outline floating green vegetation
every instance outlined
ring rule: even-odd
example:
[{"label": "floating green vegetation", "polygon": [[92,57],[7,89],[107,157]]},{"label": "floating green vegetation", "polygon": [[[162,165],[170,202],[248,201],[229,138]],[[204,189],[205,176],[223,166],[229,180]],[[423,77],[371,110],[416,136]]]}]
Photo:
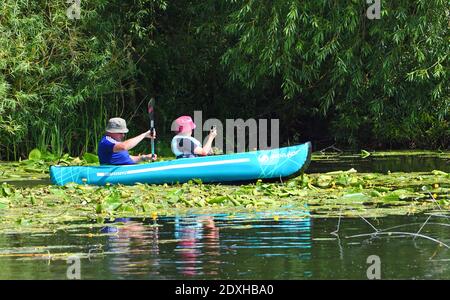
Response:
[{"label": "floating green vegetation", "polygon": [[0,230],[4,232],[56,230],[76,226],[102,226],[103,221],[121,217],[135,217],[156,219],[160,216],[169,216],[192,213],[202,214],[269,211],[273,213],[275,219],[283,219],[276,212],[283,211],[308,211],[312,217],[359,217],[380,217],[388,215],[397,215],[412,214],[433,210],[445,211],[450,209],[450,174],[437,170],[426,173],[390,173],[386,174],[360,173],[353,169],[346,171],[339,171],[320,174],[303,175],[283,183],[266,183],[259,181],[254,184],[236,186],[204,184],[198,181],[175,185],[152,185],[138,184],[134,186],[125,186],[119,185],[102,187],[70,184],[62,187],[48,185],[36,187],[15,187],[4,182],[0,187]]},{"label": "floating green vegetation", "polygon": [[[445,211],[450,209],[450,174],[437,170],[424,173],[359,173],[353,170],[304,175],[282,183],[265,183],[260,181],[254,184],[236,186],[203,184],[195,180],[189,183],[178,185],[160,185],[110,186],[102,187],[74,184],[61,187],[41,183],[37,186],[32,186],[28,183],[43,179],[48,180],[49,165],[83,165],[98,164],[98,159],[94,154],[86,153],[80,158],[75,158],[65,155],[58,157],[35,149],[30,152],[28,160],[10,163],[0,163],[0,182],[6,182],[0,185],[0,231],[4,232],[56,230],[70,227],[101,226],[105,221],[120,217],[157,218],[161,216],[169,216],[187,214],[237,213],[272,212],[275,220],[286,218],[278,212],[295,211],[306,211],[313,217],[359,217],[380,217],[388,215],[413,214],[433,210]],[[336,154],[325,153],[312,156],[314,160],[335,159]],[[381,153],[363,151],[355,157],[375,157]],[[446,159],[450,157],[449,153],[427,152],[429,155]],[[403,153],[390,152],[386,155],[403,155]],[[9,183],[23,181],[25,186]],[[426,155],[421,151],[416,154]]]},{"label": "floating green vegetation", "polygon": [[59,157],[53,154],[41,151],[37,149],[34,149],[30,152],[27,160],[9,163],[0,163],[0,180],[5,181],[13,180],[16,181],[23,181],[37,179],[48,178],[49,168],[52,165],[58,164],[65,165],[86,165],[98,162],[97,156],[93,154],[85,153],[82,159],[71,157],[67,154]]},{"label": "floating green vegetation", "polygon": [[409,157],[413,156],[428,157],[438,158],[448,160],[446,159],[450,159],[450,151],[439,151],[417,150],[393,151],[373,151],[361,150],[360,154],[351,154],[343,152],[336,151],[328,152],[325,151],[321,152],[315,152],[312,156],[313,160],[321,160],[344,159],[354,159],[363,158],[361,159],[370,158],[399,157]]}]

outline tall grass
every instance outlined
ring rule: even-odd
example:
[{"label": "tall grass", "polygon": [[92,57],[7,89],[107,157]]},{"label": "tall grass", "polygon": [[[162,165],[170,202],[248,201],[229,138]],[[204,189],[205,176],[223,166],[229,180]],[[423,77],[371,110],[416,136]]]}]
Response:
[{"label": "tall grass", "polygon": [[[136,31],[130,36],[130,24],[134,24],[138,30],[145,30],[139,23],[149,21],[139,18],[155,13],[155,9],[164,6],[166,2],[159,0],[141,0],[131,3],[125,3],[119,0],[94,0],[83,3],[82,18],[78,20],[71,20],[66,17],[67,4],[63,1],[34,0],[2,0],[0,7],[0,158],[9,160],[27,156],[31,149],[36,148],[59,155],[65,152],[75,155],[96,151],[97,141],[105,126],[107,118],[116,115],[119,106],[123,106],[122,102],[130,97],[135,97],[136,91],[130,87],[136,86],[137,69],[132,59],[136,52],[130,47],[133,34],[142,34]],[[123,116],[130,112],[125,108]],[[149,43],[149,35],[144,42]]]}]

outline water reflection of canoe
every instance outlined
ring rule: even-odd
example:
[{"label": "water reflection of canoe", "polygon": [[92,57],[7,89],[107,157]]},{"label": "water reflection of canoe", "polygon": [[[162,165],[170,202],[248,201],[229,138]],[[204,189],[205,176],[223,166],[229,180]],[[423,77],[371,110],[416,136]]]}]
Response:
[{"label": "water reflection of canoe", "polygon": [[205,183],[249,182],[259,179],[283,179],[300,173],[309,165],[311,154],[311,145],[309,142],[304,144],[271,150],[264,150],[226,155],[191,158],[145,164],[122,166],[50,166],[50,176],[53,184],[62,185],[73,182],[80,184],[104,185],[108,183],[130,185],[138,183],[158,184],[169,183],[183,183],[193,179],[199,179]]}]

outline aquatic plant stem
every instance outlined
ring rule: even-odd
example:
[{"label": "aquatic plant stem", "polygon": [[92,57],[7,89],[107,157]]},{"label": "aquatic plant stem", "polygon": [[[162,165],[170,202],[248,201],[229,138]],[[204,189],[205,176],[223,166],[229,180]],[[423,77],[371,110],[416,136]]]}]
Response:
[{"label": "aquatic plant stem", "polygon": [[367,220],[359,214],[357,215],[361,218],[368,224],[377,232],[378,232],[380,231]]},{"label": "aquatic plant stem", "polygon": [[341,215],[342,211],[342,206],[339,213],[338,225],[337,223],[337,229],[334,231],[330,233],[333,235],[338,236],[339,228],[340,230],[340,225],[342,214]]},{"label": "aquatic plant stem", "polygon": [[424,238],[435,242],[449,249],[450,249],[450,246],[444,243],[443,242],[428,236],[421,234],[406,232],[374,232],[376,233],[366,234],[362,234],[354,235],[346,237],[347,238],[353,238],[369,236],[380,235],[405,235],[416,236]]},{"label": "aquatic plant stem", "polygon": [[[424,227],[432,216],[429,216],[426,220],[422,225],[416,234],[419,234]],[[417,236],[416,236],[412,239],[415,240]]]},{"label": "aquatic plant stem", "polygon": [[428,191],[429,194],[434,203],[436,204],[440,211],[442,211],[442,209],[439,204],[436,200],[431,193],[431,192]]},{"label": "aquatic plant stem", "polygon": [[[397,228],[405,227],[410,226],[422,224],[424,223],[410,223],[408,224],[404,224],[391,227],[385,229],[381,229],[380,232],[382,232],[390,230]],[[450,227],[450,224],[440,223],[433,223],[431,222],[427,224],[430,225],[437,225],[441,226]],[[435,216],[437,215],[433,215],[431,216]]]}]

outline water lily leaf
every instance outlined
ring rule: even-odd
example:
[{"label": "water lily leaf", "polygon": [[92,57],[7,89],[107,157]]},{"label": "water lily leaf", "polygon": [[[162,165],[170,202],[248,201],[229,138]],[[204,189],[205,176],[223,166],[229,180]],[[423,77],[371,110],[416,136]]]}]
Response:
[{"label": "water lily leaf", "polygon": [[36,197],[35,199],[34,195],[30,195],[29,199],[30,197],[30,203],[33,205],[37,204],[36,203]]},{"label": "water lily leaf", "polygon": [[310,184],[310,180],[308,175],[303,173],[301,176],[301,185],[304,187],[308,185],[309,182]]},{"label": "water lily leaf", "polygon": [[344,171],[340,170],[338,171],[334,171],[325,173],[325,174],[330,175],[339,175],[344,173]]},{"label": "water lily leaf", "polygon": [[103,211],[103,207],[101,203],[98,203],[96,206],[96,212],[97,214],[101,214]]},{"label": "water lily leaf", "polygon": [[384,196],[378,191],[376,190],[372,190],[370,195],[373,197],[380,197]]},{"label": "water lily leaf", "polygon": [[350,185],[355,186],[357,186],[363,184],[363,181],[359,179],[356,177],[351,176],[349,180],[350,184]]},{"label": "water lily leaf", "polygon": [[192,179],[193,183],[200,185],[202,184],[202,180],[200,179],[193,179],[193,181]]},{"label": "water lily leaf", "polygon": [[20,218],[16,220],[16,222],[18,225],[27,226],[31,224],[31,221],[27,219]]},{"label": "water lily leaf", "polygon": [[383,199],[383,200],[388,201],[395,201],[399,200],[399,195],[394,193],[389,193],[389,194],[384,196]]},{"label": "water lily leaf", "polygon": [[11,196],[14,192],[13,188],[9,185],[5,183],[3,183],[0,188],[0,196],[6,197]]},{"label": "water lily leaf", "polygon": [[60,158],[61,157],[57,155],[46,151],[42,153],[41,158],[42,159],[48,162],[55,161],[59,160]]},{"label": "water lily leaf", "polygon": [[335,181],[337,185],[346,186],[350,185],[350,176],[347,174],[343,173],[337,177]]},{"label": "water lily leaf", "polygon": [[238,203],[240,202],[232,198],[229,198],[230,202],[234,204],[236,206],[240,206],[241,204],[242,203]]},{"label": "water lily leaf", "polygon": [[131,194],[125,191],[121,191],[121,192],[120,194],[122,199],[129,198],[131,197]]},{"label": "water lily leaf", "polygon": [[120,206],[116,209],[122,212],[126,212],[135,213],[135,210],[132,206],[128,205],[122,205]]},{"label": "water lily leaf", "polygon": [[99,159],[97,155],[90,153],[87,152],[83,154],[83,160],[90,164],[93,163],[99,163]]},{"label": "water lily leaf", "polygon": [[368,174],[362,177],[364,178],[362,179],[367,180],[372,180],[377,178],[378,176],[374,174]]},{"label": "water lily leaf", "polygon": [[66,194],[62,189],[54,187],[50,187],[48,191],[52,194],[54,195],[61,196],[66,196]]},{"label": "water lily leaf", "polygon": [[35,160],[33,161],[40,160],[42,156],[42,155],[40,150],[38,149],[32,149],[28,156],[29,161],[30,160]]},{"label": "water lily leaf", "polygon": [[330,186],[333,179],[331,176],[324,175],[320,175],[317,179],[317,186],[318,186],[322,188],[328,187]]},{"label": "water lily leaf", "polygon": [[141,207],[143,211],[143,212],[147,212],[154,211],[155,210],[155,206],[148,203],[143,203],[141,206]]},{"label": "water lily leaf", "polygon": [[342,197],[342,199],[346,200],[350,200],[356,202],[361,202],[370,201],[371,199],[371,197],[363,193],[353,193],[351,194],[347,194]]},{"label": "water lily leaf", "polygon": [[387,187],[382,186],[378,186],[374,188],[376,191],[381,192],[388,192],[391,190]]},{"label": "water lily leaf", "polygon": [[115,192],[114,192],[106,198],[104,202],[105,208],[109,212],[117,210],[122,204],[120,197],[120,195],[117,191]]},{"label": "water lily leaf", "polygon": [[448,173],[438,170],[434,170],[431,172],[433,175],[440,176],[447,176],[448,174]]},{"label": "water lily leaf", "polygon": [[404,189],[398,189],[400,190],[395,190],[389,193],[383,197],[384,200],[389,201],[394,201],[406,199],[411,198],[416,196],[416,194]]},{"label": "water lily leaf", "polygon": [[227,199],[228,201],[228,196],[217,196],[219,197],[212,198],[207,200],[207,202],[211,204],[218,203],[222,203],[226,201]]},{"label": "water lily leaf", "polygon": [[119,203],[115,202],[113,203],[108,203],[107,207],[106,205],[106,210],[110,212],[114,211],[118,209],[122,206],[122,203]]},{"label": "water lily leaf", "polygon": [[13,174],[6,174],[8,178],[22,178],[22,176],[21,175]]},{"label": "water lily leaf", "polygon": [[199,199],[194,203],[198,206],[201,207],[205,207],[206,205],[206,203],[204,199]]},{"label": "water lily leaf", "polygon": [[26,167],[25,166],[24,171],[31,173],[42,173],[43,170],[39,168],[33,167]]},{"label": "water lily leaf", "polygon": [[8,200],[4,198],[0,198],[0,209],[5,209],[9,207],[9,200]]}]

